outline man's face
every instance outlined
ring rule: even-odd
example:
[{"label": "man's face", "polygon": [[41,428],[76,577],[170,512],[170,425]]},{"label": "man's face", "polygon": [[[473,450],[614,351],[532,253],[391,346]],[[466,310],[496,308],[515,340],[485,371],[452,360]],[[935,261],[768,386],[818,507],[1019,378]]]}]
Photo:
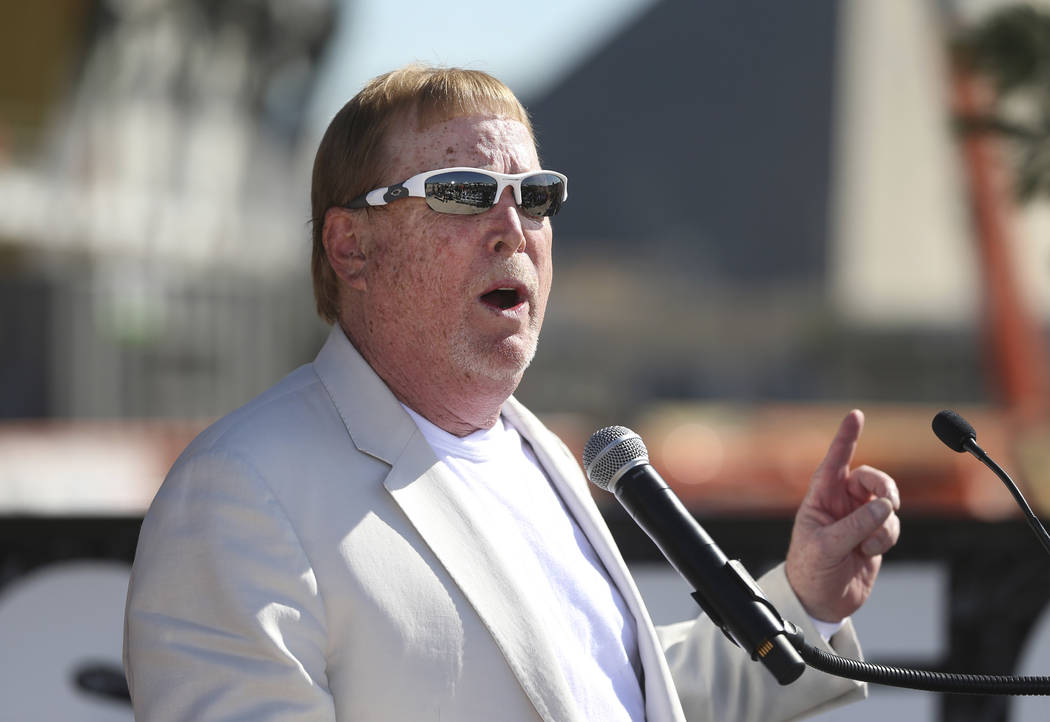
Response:
[{"label": "man's face", "polygon": [[[368,212],[365,273],[364,309],[370,360],[389,381],[413,383],[447,380],[454,384],[503,384],[513,391],[535,351],[552,282],[550,219],[535,219],[520,213],[514,201],[513,190],[507,187],[495,207],[476,215],[443,215],[428,208],[423,198],[407,198]],[[478,115],[453,118],[420,131],[403,122],[388,135],[385,153],[390,160],[383,183],[392,184],[424,171],[461,165],[513,174],[540,168],[535,147],[524,124],[507,118]]]}]

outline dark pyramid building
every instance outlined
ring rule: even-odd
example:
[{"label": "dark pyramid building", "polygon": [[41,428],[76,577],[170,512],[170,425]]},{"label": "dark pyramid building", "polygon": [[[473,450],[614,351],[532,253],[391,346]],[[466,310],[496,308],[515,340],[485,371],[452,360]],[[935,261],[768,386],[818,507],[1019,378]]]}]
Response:
[{"label": "dark pyramid building", "polygon": [[715,1],[663,0],[543,97],[530,103],[545,163],[570,175],[570,203],[555,222],[558,250],[568,254],[615,250],[619,254],[650,256],[656,253],[747,280],[772,276],[810,279],[822,276],[827,236],[827,200],[837,4],[830,0],[797,3],[721,0]]}]

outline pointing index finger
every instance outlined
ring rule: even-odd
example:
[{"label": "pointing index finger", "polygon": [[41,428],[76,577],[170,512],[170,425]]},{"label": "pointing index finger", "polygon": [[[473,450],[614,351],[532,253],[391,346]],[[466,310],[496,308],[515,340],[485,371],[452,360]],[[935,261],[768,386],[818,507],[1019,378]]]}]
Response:
[{"label": "pointing index finger", "polygon": [[829,447],[825,457],[820,466],[820,471],[831,472],[848,468],[852,459],[864,422],[864,414],[858,409],[854,409],[843,419]]}]

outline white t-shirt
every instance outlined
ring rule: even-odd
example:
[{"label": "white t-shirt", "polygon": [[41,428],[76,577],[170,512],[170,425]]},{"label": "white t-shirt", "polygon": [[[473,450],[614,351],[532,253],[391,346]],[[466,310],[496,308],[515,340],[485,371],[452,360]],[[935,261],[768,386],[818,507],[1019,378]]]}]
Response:
[{"label": "white t-shirt", "polygon": [[539,464],[527,442],[501,417],[493,428],[461,437],[453,436],[406,407],[441,462],[457,477],[497,523],[498,535],[491,543],[509,551],[519,563],[518,577],[540,607],[550,609],[549,622],[555,628],[553,637],[562,641],[556,649],[564,676],[577,702],[581,718],[609,722],[628,721],[641,722],[645,717],[635,620],[595,552]]}]

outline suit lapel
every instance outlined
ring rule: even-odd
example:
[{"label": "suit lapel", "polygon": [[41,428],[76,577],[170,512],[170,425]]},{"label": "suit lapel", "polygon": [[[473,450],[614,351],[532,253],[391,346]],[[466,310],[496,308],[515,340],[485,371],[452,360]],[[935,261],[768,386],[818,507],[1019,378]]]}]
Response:
[{"label": "suit lapel", "polygon": [[506,558],[490,540],[497,537],[485,528],[490,522],[456,479],[440,465],[432,449],[391,392],[357,352],[336,326],[314,364],[358,449],[392,465],[384,486],[470,603],[493,638],[539,715],[549,722],[582,722],[575,712],[573,700],[553,649],[556,642],[548,637],[542,610],[536,609],[526,589],[522,590],[514,572],[514,559]]},{"label": "suit lapel", "polygon": [[471,604],[494,639],[523,688],[542,718],[554,722],[577,719],[570,691],[561,672],[552,641],[544,631],[546,627],[542,611],[536,608],[527,589],[522,589],[514,570],[514,560],[505,557],[492,541],[497,535],[486,528],[491,523],[461,483],[440,465],[422,435],[417,436],[393,466],[385,482],[385,486]]},{"label": "suit lapel", "polygon": [[646,715],[648,722],[685,721],[666,659],[645,605],[611,534],[590,494],[580,468],[558,439],[513,397],[504,405],[504,413],[530,444],[569,510],[597,553],[636,621],[637,637],[644,676]]}]

